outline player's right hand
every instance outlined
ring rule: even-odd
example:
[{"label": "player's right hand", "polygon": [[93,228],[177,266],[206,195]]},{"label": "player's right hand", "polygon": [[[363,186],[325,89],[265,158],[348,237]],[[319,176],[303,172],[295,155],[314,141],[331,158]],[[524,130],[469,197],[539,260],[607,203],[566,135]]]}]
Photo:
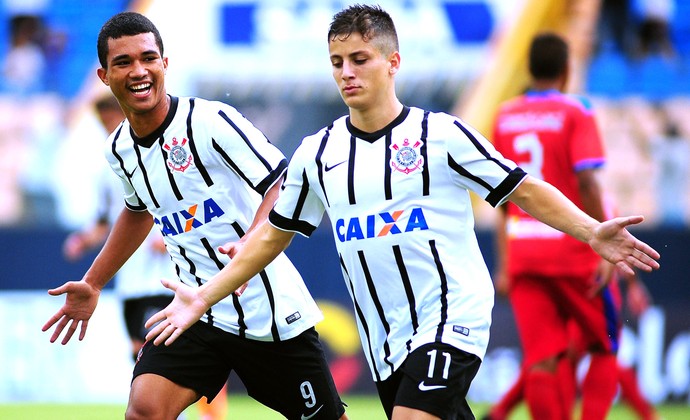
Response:
[{"label": "player's right hand", "polygon": [[78,327],[80,327],[80,331],[78,339],[81,341],[85,336],[89,320],[95,310],[100,294],[100,290],[90,285],[84,281],[70,281],[55,289],[48,290],[48,293],[53,296],[67,295],[65,302],[61,309],[48,320],[41,330],[46,331],[56,324],[57,325],[50,339],[51,344],[55,342],[63,331],[69,324],[67,331],[64,336],[61,344],[65,345],[69,342]]}]

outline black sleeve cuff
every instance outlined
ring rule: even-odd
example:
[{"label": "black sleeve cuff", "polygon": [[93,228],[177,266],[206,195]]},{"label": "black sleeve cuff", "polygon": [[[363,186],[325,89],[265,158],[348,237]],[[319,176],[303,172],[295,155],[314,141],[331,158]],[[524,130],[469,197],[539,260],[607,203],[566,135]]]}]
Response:
[{"label": "black sleeve cuff", "polygon": [[496,207],[499,203],[515,189],[527,174],[524,170],[519,167],[515,167],[509,174],[494,190],[490,192],[486,198],[486,200],[492,207]]},{"label": "black sleeve cuff", "polygon": [[274,226],[279,229],[287,231],[297,232],[307,237],[311,236],[311,235],[317,227],[306,222],[297,220],[289,219],[282,216],[273,210],[270,211],[268,218],[269,222]]}]

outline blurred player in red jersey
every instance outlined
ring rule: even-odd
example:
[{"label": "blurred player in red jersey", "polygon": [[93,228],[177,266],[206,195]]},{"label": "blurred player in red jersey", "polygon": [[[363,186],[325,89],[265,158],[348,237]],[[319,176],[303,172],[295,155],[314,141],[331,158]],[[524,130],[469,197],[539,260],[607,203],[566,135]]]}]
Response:
[{"label": "blurred player in red jersey", "polygon": [[[632,408],[641,420],[654,420],[659,418],[654,406],[645,398],[640,389],[634,367],[622,364],[619,360],[617,366],[618,382],[621,400]],[[617,271],[609,287],[617,309],[620,311],[621,305],[620,289],[617,281],[622,278],[626,286],[626,304],[633,316],[638,317],[647,310],[651,301],[648,291],[642,282],[635,276],[627,275]],[[501,420],[506,419],[516,406],[523,401],[526,369],[523,368],[515,382],[511,387],[483,418],[487,420]],[[576,322],[570,320],[567,327],[570,337],[568,355],[575,370],[587,353],[587,344]],[[505,267],[501,267],[495,277],[496,292],[507,297],[510,290],[510,280],[505,272]],[[613,206],[610,200],[605,200],[607,213],[613,214]],[[592,291],[598,293],[599,285]]]},{"label": "blurred player in red jersey", "polygon": [[[657,413],[653,406],[641,393],[634,367],[625,365],[619,362],[617,366],[618,380],[621,401],[630,406],[638,416],[639,420],[654,420],[659,418]],[[490,410],[483,418],[487,420],[502,420],[507,419],[509,415],[524,399],[525,374],[527,370],[523,368],[512,386]],[[627,305],[630,311],[634,316],[638,317],[649,307],[650,297],[642,282],[635,276],[625,276]],[[586,344],[576,322],[570,321],[567,325],[571,340],[568,355],[575,369],[587,352]],[[508,294],[510,287],[507,276],[503,275],[496,278],[496,288],[498,293],[504,295]],[[620,299],[617,279],[623,274],[617,274],[615,278],[611,283],[611,290],[616,301]]]},{"label": "blurred player in red jersey", "polygon": [[[581,243],[538,221],[512,203],[508,203],[500,213],[497,237],[499,266],[510,279],[510,296],[524,353],[524,396],[532,416],[538,419],[567,419],[571,417],[575,398],[573,365],[567,356],[570,341],[567,327],[568,321],[576,322],[581,330],[585,347],[591,356],[591,364],[582,388],[583,405],[582,417],[588,419],[603,419],[609,411],[617,390],[616,359],[620,321],[610,289],[606,285],[592,298],[591,291],[599,280],[608,283],[614,268]],[[559,35],[547,33],[536,36],[530,47],[528,67],[533,81],[527,93],[500,106],[494,128],[494,145],[503,155],[517,163],[531,175],[551,183],[574,203],[592,217],[600,221],[605,220],[604,206],[597,171],[605,162],[603,147],[592,110],[582,99],[561,93],[567,84],[569,69],[568,44]]]}]

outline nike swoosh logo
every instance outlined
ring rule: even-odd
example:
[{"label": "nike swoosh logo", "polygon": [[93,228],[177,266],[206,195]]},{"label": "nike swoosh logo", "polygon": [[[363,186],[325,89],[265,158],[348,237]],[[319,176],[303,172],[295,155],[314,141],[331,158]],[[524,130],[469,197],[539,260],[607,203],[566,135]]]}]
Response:
[{"label": "nike swoosh logo", "polygon": [[423,380],[422,382],[420,382],[418,387],[420,391],[428,391],[442,389],[448,387],[444,385],[426,385]]},{"label": "nike swoosh logo", "polygon": [[308,420],[315,416],[320,410],[323,406],[322,404],[316,411],[311,414],[307,416],[306,417],[303,413],[301,416],[301,420]]},{"label": "nike swoosh logo", "polygon": [[348,161],[346,160],[345,160],[330,166],[327,164],[326,163],[325,170],[327,172],[344,163]]}]

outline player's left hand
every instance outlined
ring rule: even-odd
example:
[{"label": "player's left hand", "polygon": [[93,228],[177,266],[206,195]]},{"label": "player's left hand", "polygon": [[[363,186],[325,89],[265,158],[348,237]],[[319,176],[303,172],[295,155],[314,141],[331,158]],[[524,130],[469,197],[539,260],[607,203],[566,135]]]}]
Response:
[{"label": "player's left hand", "polygon": [[600,223],[595,229],[589,241],[590,246],[605,259],[613,264],[624,273],[635,275],[635,268],[648,272],[661,267],[657,261],[660,257],[659,253],[647,244],[639,240],[625,229],[629,226],[640,223],[644,220],[644,216],[631,216],[627,217],[619,217]]},{"label": "player's left hand", "polygon": [[198,289],[192,288],[178,281],[172,281],[164,279],[160,281],[165,287],[175,292],[175,296],[172,301],[167,307],[155,314],[147,320],[145,327],[150,330],[146,336],[146,341],[153,340],[154,345],[159,345],[163,343],[170,346],[183,332],[200,319],[203,314],[207,311],[209,306],[201,299],[197,293]]}]

